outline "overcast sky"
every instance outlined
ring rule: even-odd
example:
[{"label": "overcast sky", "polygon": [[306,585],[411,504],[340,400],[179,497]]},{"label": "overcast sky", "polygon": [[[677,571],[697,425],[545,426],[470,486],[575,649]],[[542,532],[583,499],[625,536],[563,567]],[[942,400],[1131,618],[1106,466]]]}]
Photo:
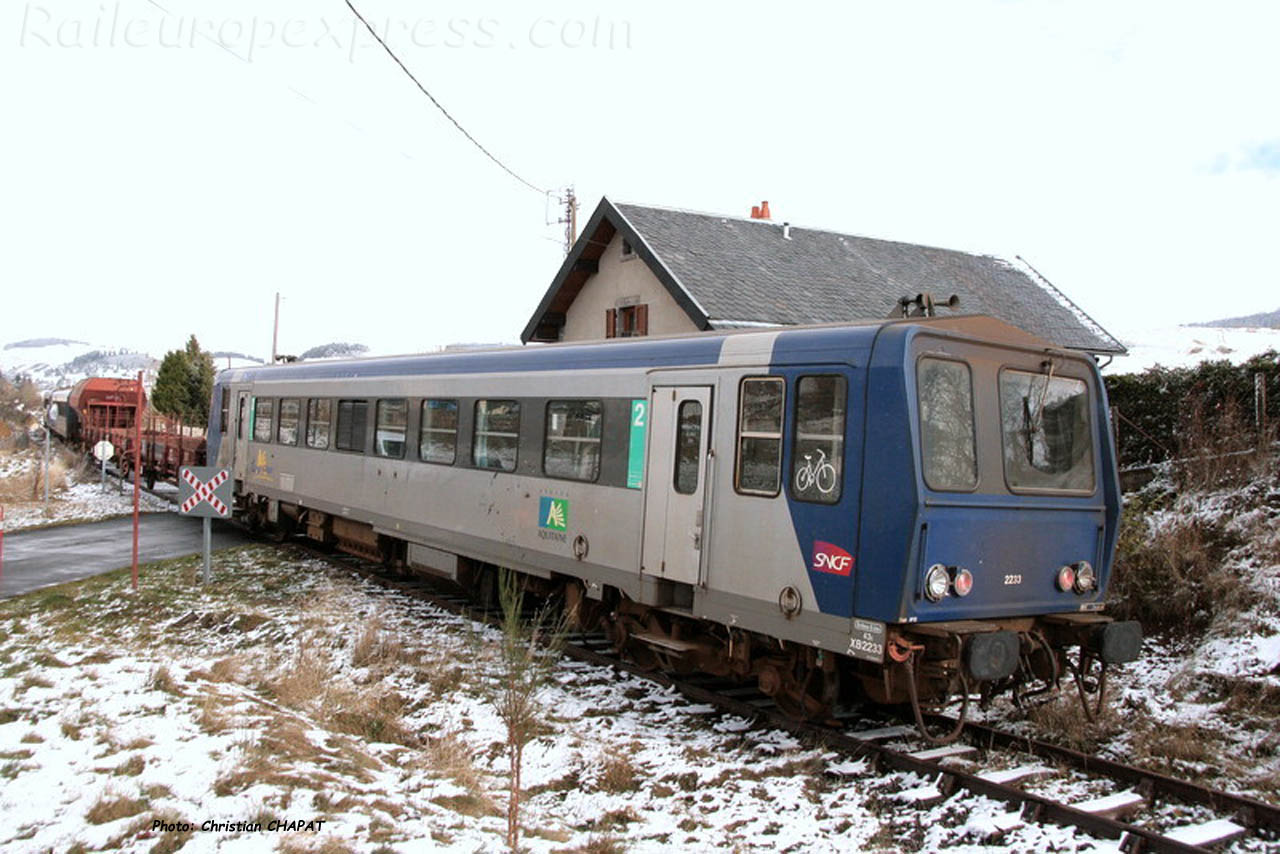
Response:
[{"label": "overcast sky", "polygon": [[[584,222],[601,197],[738,215],[767,198],[777,219],[839,231],[1025,258],[1113,332],[1280,308],[1280,111],[1278,107],[1280,5],[1273,3],[633,3],[541,2],[425,3],[355,0],[430,90],[479,141],[538,188],[577,187]],[[383,353],[425,350],[445,343],[514,341],[561,263],[561,227],[546,225],[547,201],[483,158],[354,23],[343,0],[58,2],[6,2],[0,12],[0,342],[55,335],[161,354],[195,332],[207,349],[270,353],[273,293],[283,293],[279,351],[291,354],[335,339],[362,342]]]}]

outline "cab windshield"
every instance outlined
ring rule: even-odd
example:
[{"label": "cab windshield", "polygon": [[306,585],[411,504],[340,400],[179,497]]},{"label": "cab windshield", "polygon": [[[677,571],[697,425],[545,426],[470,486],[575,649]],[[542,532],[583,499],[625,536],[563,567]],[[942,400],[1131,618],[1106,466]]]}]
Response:
[{"label": "cab windshield", "polygon": [[999,383],[1005,474],[1011,490],[1092,491],[1094,487],[1093,447],[1088,386],[1080,379],[1006,369],[1001,372]]}]

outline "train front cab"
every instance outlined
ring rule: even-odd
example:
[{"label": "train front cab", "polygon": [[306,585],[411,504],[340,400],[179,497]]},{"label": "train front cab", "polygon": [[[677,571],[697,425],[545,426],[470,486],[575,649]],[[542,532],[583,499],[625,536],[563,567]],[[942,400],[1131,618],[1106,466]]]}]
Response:
[{"label": "train front cab", "polygon": [[[1101,614],[1115,550],[1120,509],[1120,494],[1104,389],[1095,365],[1086,355],[1062,350],[989,318],[956,318],[927,324],[886,326],[876,340],[869,377],[866,484],[876,486],[875,501],[863,501],[860,565],[853,612],[889,623],[886,670],[866,687],[886,701],[904,701],[911,687],[924,697],[1047,687],[1070,673],[1081,687],[1101,692],[1105,677],[1086,679],[1089,667],[1134,660],[1142,637],[1136,623],[1114,621]],[[873,568],[903,567],[905,572],[866,572]],[[903,580],[900,590],[883,582],[887,577]]]}]

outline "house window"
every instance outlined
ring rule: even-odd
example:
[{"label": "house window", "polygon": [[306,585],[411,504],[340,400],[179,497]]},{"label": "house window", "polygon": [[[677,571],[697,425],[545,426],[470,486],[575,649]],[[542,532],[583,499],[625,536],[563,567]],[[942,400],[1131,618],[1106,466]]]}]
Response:
[{"label": "house window", "polygon": [[648,304],[639,304],[606,310],[606,338],[621,338],[646,336],[648,332]]},{"label": "house window", "polygon": [[621,247],[621,257],[624,259],[629,259],[635,257],[635,251],[633,246],[627,239],[623,239]]}]

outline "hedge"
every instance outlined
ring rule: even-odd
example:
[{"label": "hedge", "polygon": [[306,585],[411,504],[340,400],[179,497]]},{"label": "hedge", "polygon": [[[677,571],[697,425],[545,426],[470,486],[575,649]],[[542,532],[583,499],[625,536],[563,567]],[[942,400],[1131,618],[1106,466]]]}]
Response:
[{"label": "hedge", "polygon": [[1257,373],[1265,376],[1268,423],[1273,430],[1280,421],[1280,354],[1271,349],[1238,366],[1224,360],[1207,361],[1190,368],[1167,368],[1156,366],[1141,373],[1104,376],[1111,407],[1118,409],[1117,424],[1120,467],[1125,467],[1162,461],[1176,456],[1184,445],[1193,420],[1198,417],[1211,425],[1216,420],[1234,420],[1256,433],[1254,378]]}]

